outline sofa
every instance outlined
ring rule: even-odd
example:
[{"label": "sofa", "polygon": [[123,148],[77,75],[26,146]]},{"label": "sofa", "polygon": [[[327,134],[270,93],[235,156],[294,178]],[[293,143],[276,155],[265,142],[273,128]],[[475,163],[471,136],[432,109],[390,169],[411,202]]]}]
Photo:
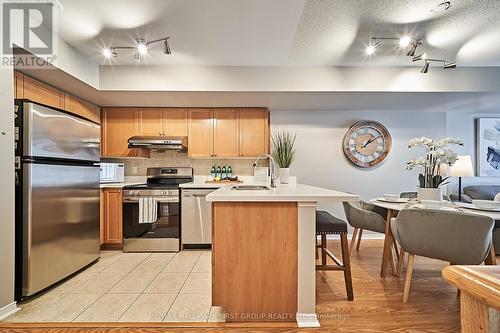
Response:
[{"label": "sofa", "polygon": [[[463,188],[462,198],[462,202],[471,203],[473,199],[493,200],[496,194],[500,192],[500,185],[471,185]],[[493,242],[495,249],[496,254],[500,256],[500,220],[496,220],[494,229],[493,234]],[[452,195],[452,200],[456,200],[457,195]]]}]

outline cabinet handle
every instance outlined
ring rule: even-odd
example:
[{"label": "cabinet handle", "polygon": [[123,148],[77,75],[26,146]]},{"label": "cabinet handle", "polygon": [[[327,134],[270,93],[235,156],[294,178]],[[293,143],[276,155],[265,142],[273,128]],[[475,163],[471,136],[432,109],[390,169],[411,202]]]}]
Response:
[{"label": "cabinet handle", "polygon": [[213,154],[214,157],[218,156],[216,155],[218,154]]}]

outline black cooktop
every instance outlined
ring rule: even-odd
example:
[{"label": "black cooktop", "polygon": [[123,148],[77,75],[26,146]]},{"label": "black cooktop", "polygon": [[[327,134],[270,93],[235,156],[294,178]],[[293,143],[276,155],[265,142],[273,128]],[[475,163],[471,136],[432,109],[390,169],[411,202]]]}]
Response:
[{"label": "black cooktop", "polygon": [[147,184],[130,185],[124,186],[123,189],[174,189],[179,188],[179,184],[191,182],[193,181],[192,177],[177,177],[173,178],[167,177],[152,177],[147,179]]}]

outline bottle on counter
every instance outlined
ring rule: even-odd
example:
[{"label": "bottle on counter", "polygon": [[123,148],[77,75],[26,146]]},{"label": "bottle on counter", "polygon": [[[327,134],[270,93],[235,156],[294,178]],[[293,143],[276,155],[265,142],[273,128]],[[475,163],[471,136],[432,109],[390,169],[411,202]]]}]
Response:
[{"label": "bottle on counter", "polygon": [[223,166],[222,168],[221,175],[221,179],[225,179],[227,177],[227,173],[226,166]]},{"label": "bottle on counter", "polygon": [[217,166],[216,173],[216,177],[222,178],[221,177],[221,167],[219,166]]},{"label": "bottle on counter", "polygon": [[227,177],[232,177],[232,170],[231,166],[228,166],[227,171]]},{"label": "bottle on counter", "polygon": [[215,166],[212,166],[211,171],[211,173],[210,173],[213,180],[216,176],[216,170]]}]

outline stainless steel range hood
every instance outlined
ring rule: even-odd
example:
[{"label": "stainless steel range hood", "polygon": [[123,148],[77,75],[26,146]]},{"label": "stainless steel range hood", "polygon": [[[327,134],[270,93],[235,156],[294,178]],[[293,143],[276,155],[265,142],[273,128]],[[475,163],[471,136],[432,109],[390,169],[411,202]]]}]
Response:
[{"label": "stainless steel range hood", "polygon": [[143,148],[155,150],[175,150],[183,152],[187,151],[188,139],[187,137],[182,137],[178,136],[174,137],[164,136],[134,136],[128,139],[128,148]]}]

